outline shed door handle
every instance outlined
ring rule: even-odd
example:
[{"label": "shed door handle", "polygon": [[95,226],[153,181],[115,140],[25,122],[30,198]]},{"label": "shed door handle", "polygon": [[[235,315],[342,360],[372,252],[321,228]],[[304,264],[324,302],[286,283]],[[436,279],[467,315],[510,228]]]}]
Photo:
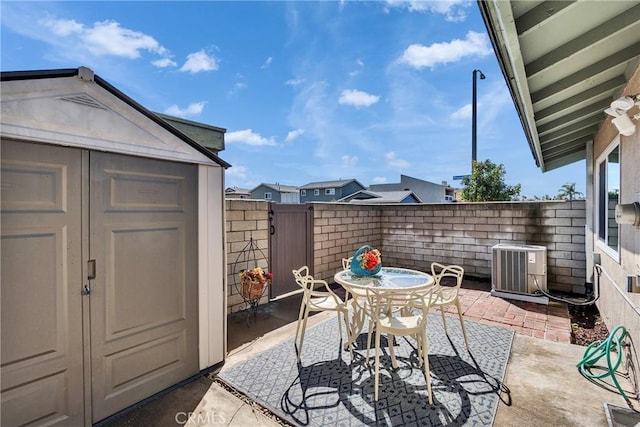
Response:
[{"label": "shed door handle", "polygon": [[88,276],[86,277],[90,280],[92,280],[96,278],[96,261],[94,260],[89,260],[87,266]]}]

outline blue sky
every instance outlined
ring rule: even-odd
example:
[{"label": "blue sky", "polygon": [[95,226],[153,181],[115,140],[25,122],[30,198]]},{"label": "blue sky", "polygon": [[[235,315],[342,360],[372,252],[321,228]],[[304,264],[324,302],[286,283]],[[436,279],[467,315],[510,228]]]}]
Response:
[{"label": "blue sky", "polygon": [[232,165],[225,174],[226,185],[250,189],[264,182],[299,186],[315,181],[355,178],[364,185],[399,182],[401,174],[438,183],[461,184],[452,177],[470,173],[472,70],[481,69],[487,79],[477,81],[477,158],[505,165],[507,184],[522,184],[522,193],[529,197],[556,194],[563,183],[575,183],[578,191],[585,193],[585,161],[542,174],[536,167],[475,1],[393,1],[291,2],[198,2],[142,1],[1,2],[1,71],[91,67],[94,72],[148,109],[227,129],[225,149],[219,156]]}]

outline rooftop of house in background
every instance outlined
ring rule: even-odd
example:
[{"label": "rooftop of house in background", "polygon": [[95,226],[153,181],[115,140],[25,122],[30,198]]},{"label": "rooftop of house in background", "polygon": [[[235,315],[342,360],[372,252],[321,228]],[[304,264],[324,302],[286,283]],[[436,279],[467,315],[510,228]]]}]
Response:
[{"label": "rooftop of house in background", "polygon": [[412,190],[392,191],[379,191],[361,190],[337,200],[340,202],[361,203],[422,203],[422,201]]},{"label": "rooftop of house in background", "polygon": [[250,190],[251,193],[262,187],[268,188],[281,193],[298,193],[299,190],[298,187],[291,185],[285,185],[277,183],[272,184],[268,183],[262,183]]},{"label": "rooftop of house in background", "polygon": [[367,188],[355,179],[345,179],[343,180],[323,181],[315,182],[311,182],[299,187],[302,190],[313,189],[336,188],[340,188],[352,183],[355,183],[363,188]]},{"label": "rooftop of house in background", "polygon": [[247,189],[236,187],[227,187],[225,190],[225,197],[228,198],[249,199],[251,195],[249,189]]}]

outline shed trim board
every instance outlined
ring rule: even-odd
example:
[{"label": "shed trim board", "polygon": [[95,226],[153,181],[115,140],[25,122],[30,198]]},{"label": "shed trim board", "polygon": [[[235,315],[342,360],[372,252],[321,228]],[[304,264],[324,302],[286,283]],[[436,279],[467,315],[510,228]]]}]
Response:
[{"label": "shed trim board", "polygon": [[[197,188],[190,188],[197,196],[197,256],[198,270],[196,275],[198,282],[198,365],[201,370],[222,362],[226,354],[226,302],[224,192],[224,169],[230,165],[222,160],[217,155],[198,144],[85,68],[29,72],[3,72],[1,82],[1,112],[0,123],[2,140],[60,146],[197,165]],[[85,423],[90,422],[90,385],[85,384]],[[85,358],[85,382],[91,383],[89,372]],[[86,277],[86,266],[82,266],[82,276]],[[87,323],[86,313],[83,313],[83,323]],[[83,246],[82,260],[87,255]]]}]

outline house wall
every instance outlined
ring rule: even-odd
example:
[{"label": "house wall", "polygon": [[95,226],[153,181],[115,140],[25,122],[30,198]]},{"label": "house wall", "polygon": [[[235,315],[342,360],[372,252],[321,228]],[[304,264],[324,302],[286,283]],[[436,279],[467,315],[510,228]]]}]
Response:
[{"label": "house wall", "polygon": [[400,191],[408,189],[414,191],[421,199],[425,203],[433,203],[448,202],[445,200],[446,190],[448,188],[442,185],[410,177],[405,175],[401,175],[401,183],[377,184],[369,186],[370,191]]},{"label": "house wall", "polygon": [[[597,160],[619,135],[609,116],[595,138],[590,163],[587,167],[591,191],[587,196],[593,208],[586,235],[595,255],[599,260],[603,270],[600,279],[600,297],[597,303],[600,313],[610,330],[617,325],[623,325],[632,337],[640,337],[640,292],[633,293],[627,291],[627,281],[631,276],[640,279],[640,229],[627,224],[621,224],[619,230],[620,245],[619,260],[612,257],[604,250],[598,241],[597,230],[597,197],[595,193],[597,188]],[[619,136],[621,165],[620,190],[620,204],[628,204],[640,201],[640,139],[640,121],[636,120],[636,132],[630,136]],[[640,93],[640,66],[638,66],[621,95],[631,95]],[[639,112],[640,108],[635,107],[628,112],[630,117]]]},{"label": "house wall", "polygon": [[260,200],[265,200],[265,193],[271,193],[271,197],[272,197],[269,201],[278,203],[281,202],[281,196],[280,192],[270,187],[262,185],[250,192],[251,196],[251,199]]},{"label": "house wall", "polygon": [[[253,259],[255,255],[255,266],[266,268],[268,264],[268,227],[269,223],[268,218],[269,202],[260,200],[232,200],[226,199],[225,204],[226,213],[227,265],[227,314],[242,310],[248,307],[239,292],[240,282],[239,277],[240,269],[247,268],[246,260],[249,256],[253,267]],[[258,251],[248,254],[246,250],[251,238],[262,252]],[[266,293],[259,303],[265,303],[269,300]]]}]

